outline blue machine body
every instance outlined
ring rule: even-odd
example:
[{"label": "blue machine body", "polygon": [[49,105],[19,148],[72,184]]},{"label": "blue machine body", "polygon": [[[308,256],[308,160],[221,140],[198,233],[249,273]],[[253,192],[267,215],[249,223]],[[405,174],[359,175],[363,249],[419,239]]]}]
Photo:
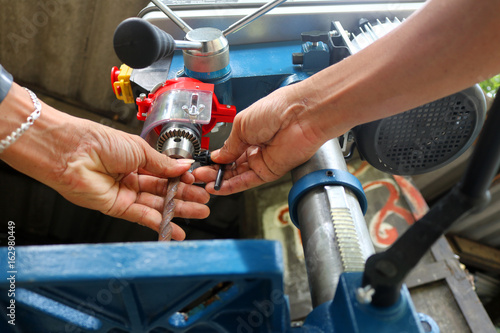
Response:
[{"label": "blue machine body", "polygon": [[328,66],[330,61],[330,51],[327,44],[320,42],[314,43],[310,42],[306,42],[302,44],[302,52],[303,56],[302,71],[316,71],[324,68]]},{"label": "blue machine body", "polygon": [[[284,323],[289,322],[286,297],[283,293],[283,264],[280,243],[262,240],[250,241],[229,241],[208,241],[159,243],[155,242],[119,244],[40,246],[17,247],[16,251],[15,278],[15,326],[10,326],[2,315],[3,332],[13,332],[15,327],[24,332],[109,332],[116,328],[118,332],[180,332],[237,332],[239,327],[254,327],[253,332],[282,332]],[[2,259],[0,281],[0,297],[4,311],[8,303],[7,295],[11,284],[6,279],[13,273]],[[1,258],[7,258],[7,248],[1,248],[0,253]]]},{"label": "blue machine body", "polygon": [[[402,289],[400,301],[391,308],[381,309],[357,302],[355,293],[361,282],[361,273],[346,273],[342,275],[334,300],[317,307],[300,327],[291,327],[287,299],[284,293],[282,252],[280,242],[260,240],[224,240],[220,241],[194,241],[163,243],[152,242],[97,245],[67,245],[18,247],[16,251],[15,278],[15,326],[7,323],[5,315],[0,322],[1,332],[131,332],[248,333],[281,332],[303,333],[338,332],[344,333],[375,332],[398,332],[424,332],[406,289]],[[12,287],[8,279],[12,270],[2,260],[0,280],[0,299],[4,312],[9,304],[8,292]],[[1,248],[0,257],[7,258],[7,248]]]},{"label": "blue machine body", "polygon": [[[7,268],[7,248],[0,248],[0,301],[3,313],[0,323],[0,332],[150,332],[154,333],[171,332],[207,333],[212,332],[242,333],[287,332],[341,333],[356,332],[423,332],[419,317],[413,307],[407,289],[402,289],[400,302],[391,308],[383,309],[360,303],[355,298],[356,290],[361,284],[361,273],[347,273],[342,275],[335,299],[316,308],[300,327],[291,327],[288,304],[283,285],[283,261],[280,244],[274,241],[256,240],[225,240],[221,241],[189,241],[185,242],[42,246],[17,247],[15,269]],[[231,72],[213,82],[216,86],[216,93],[222,103],[234,104],[240,111],[280,87],[303,80],[313,73],[292,64],[292,53],[302,51],[301,41],[235,46],[231,48]],[[11,281],[7,280],[11,274],[15,276],[15,326],[8,323]],[[168,79],[175,77],[184,70],[182,55],[177,52],[172,61]]]},{"label": "blue machine body", "polygon": [[[246,45],[238,45],[231,47],[230,58],[231,72],[223,78],[206,81],[216,85],[215,92],[221,103],[235,105],[238,112],[282,86],[303,80],[310,76],[311,72],[302,72],[301,67],[292,65],[292,53],[301,50],[301,41],[292,42],[286,42],[265,43]],[[175,79],[179,73],[184,72],[184,63],[181,51],[176,51],[172,61],[168,79]]]}]

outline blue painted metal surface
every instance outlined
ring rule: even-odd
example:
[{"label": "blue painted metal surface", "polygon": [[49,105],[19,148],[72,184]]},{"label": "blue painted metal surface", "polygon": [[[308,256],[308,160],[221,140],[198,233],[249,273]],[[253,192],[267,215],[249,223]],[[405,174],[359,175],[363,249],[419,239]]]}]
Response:
[{"label": "blue painted metal surface", "polygon": [[314,43],[310,42],[306,42],[302,44],[303,61],[302,68],[303,71],[317,71],[327,67],[330,65],[330,52],[328,47],[324,42],[319,42],[315,45]]},{"label": "blue painted metal surface", "polygon": [[393,306],[386,308],[378,308],[368,304],[361,304],[356,298],[355,294],[358,287],[361,286],[362,276],[361,272],[354,273],[345,273],[341,275],[336,293],[333,301],[327,302],[317,307],[307,318],[304,324],[304,329],[308,332],[328,332],[351,333],[363,333],[367,332],[388,333],[400,332],[411,333],[425,333],[420,323],[420,318],[416,312],[411,301],[410,295],[406,287],[402,287],[400,300]]},{"label": "blue painted metal surface", "polygon": [[[16,327],[23,332],[189,332],[237,332],[249,327],[255,332],[284,332],[289,324],[287,301],[283,291],[282,276],[283,272],[281,248],[278,242],[263,241],[203,241],[176,243],[147,243],[91,245],[37,246],[16,248],[15,298],[16,302]],[[0,298],[3,308],[9,303],[7,292],[9,288],[6,263],[2,260],[0,280]],[[0,258],[7,258],[7,248],[1,248]]]},{"label": "blue painted metal surface", "polygon": [[[219,94],[216,87],[216,93],[220,102],[225,103],[232,104],[236,106],[237,111],[241,111],[259,99],[264,97],[278,88],[289,76],[293,76],[293,82],[307,78],[311,73],[303,72],[300,66],[292,65],[292,53],[301,51],[301,41],[291,42],[265,43],[257,44],[232,46],[230,51],[231,71],[228,78],[224,79],[230,81],[231,91],[231,102],[227,101],[227,93],[225,90],[225,95]],[[168,78],[172,79],[184,72],[184,66],[182,53],[177,51],[173,58]],[[217,82],[206,81],[212,83],[217,84]]]},{"label": "blue painted metal surface", "polygon": [[362,186],[359,180],[349,172],[341,170],[329,169],[323,169],[308,174],[297,181],[293,186],[289,194],[288,200],[289,204],[290,217],[295,226],[299,227],[298,222],[297,211],[300,200],[306,193],[315,188],[320,186],[335,185],[340,185],[352,190],[358,199],[363,214],[365,214],[367,209],[367,200]]},{"label": "blue painted metal surface", "polygon": [[229,65],[224,68],[220,70],[213,72],[199,72],[191,71],[186,68],[184,68],[185,74],[190,77],[203,81],[208,82],[211,80],[217,79],[225,76],[229,74],[231,70],[230,66]]}]

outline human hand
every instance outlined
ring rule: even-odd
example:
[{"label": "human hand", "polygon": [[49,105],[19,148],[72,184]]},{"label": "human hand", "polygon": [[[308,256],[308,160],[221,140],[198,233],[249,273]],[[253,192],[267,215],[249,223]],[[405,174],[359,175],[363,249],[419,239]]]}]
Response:
[{"label": "human hand", "polygon": [[[58,111],[42,102],[42,113],[34,125],[13,144],[0,155],[3,160],[11,166],[53,188],[70,201],[78,205],[103,212],[108,215],[138,223],[158,231],[161,220],[168,178],[180,176],[182,182],[179,186],[176,198],[175,216],[187,218],[206,218],[209,214],[209,208],[205,205],[211,197],[204,189],[193,185],[194,176],[187,172],[192,164],[193,160],[175,160],[159,153],[149,146],[142,138],[86,120],[73,117]],[[8,96],[0,106],[0,117],[5,127],[5,132],[9,133],[25,120],[34,107],[31,100],[23,89],[14,84]],[[174,225],[172,237],[178,240],[184,239],[185,235],[181,228]]]},{"label": "human hand", "polygon": [[[105,214],[142,224],[158,232],[169,178],[181,176],[181,181],[175,198],[176,204],[174,216],[188,218],[205,218],[210,214],[206,204],[210,198],[208,193],[202,188],[192,185],[194,178],[188,171],[193,160],[175,160],[159,153],[147,145],[142,138],[86,121],[83,130],[87,133],[80,139],[75,151],[65,157],[66,169],[60,174],[60,181],[50,185],[68,200],[81,206],[101,211]],[[185,239],[184,230],[172,223],[173,229],[172,238],[178,240]]]},{"label": "human hand", "polygon": [[216,177],[218,166],[200,167],[193,172],[197,180],[207,183],[206,190],[214,194],[226,195],[238,192],[278,179],[292,169],[308,160],[327,139],[326,134],[315,126],[316,118],[308,106],[308,99],[300,98],[296,86],[290,86],[280,89],[260,100],[241,112],[235,117],[232,130],[223,147],[219,150],[213,152],[211,157],[214,162],[221,164],[229,164],[235,162],[232,168],[228,168],[225,173],[220,191],[214,191],[214,181]]}]

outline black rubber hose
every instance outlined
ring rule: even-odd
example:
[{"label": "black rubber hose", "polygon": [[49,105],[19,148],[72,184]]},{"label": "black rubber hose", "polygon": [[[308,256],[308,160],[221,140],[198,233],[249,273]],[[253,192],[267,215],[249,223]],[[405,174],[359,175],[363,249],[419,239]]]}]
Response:
[{"label": "black rubber hose", "polygon": [[113,41],[115,52],[119,59],[127,65],[133,68],[145,68],[157,61],[172,54],[175,48],[175,42],[172,36],[143,19],[137,18],[129,18],[120,23],[115,31]]}]

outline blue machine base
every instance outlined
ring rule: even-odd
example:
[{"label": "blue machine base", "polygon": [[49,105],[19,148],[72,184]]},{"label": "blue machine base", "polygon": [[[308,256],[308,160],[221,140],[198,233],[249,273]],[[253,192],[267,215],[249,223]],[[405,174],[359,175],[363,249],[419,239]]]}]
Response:
[{"label": "blue machine base", "polygon": [[[402,287],[399,301],[393,306],[385,308],[376,307],[369,304],[361,304],[356,297],[356,290],[361,286],[362,278],[362,272],[346,273],[341,275],[334,299],[333,301],[327,302],[317,307],[307,318],[304,325],[305,328],[312,327],[316,329],[310,332],[330,332],[347,333],[382,332],[392,333],[396,332],[415,333],[424,333],[421,323],[422,318],[416,312],[410,298],[410,293],[406,287]],[[424,317],[433,323],[432,319]],[[431,332],[438,333],[439,330]]]},{"label": "blue machine base", "polygon": [[[115,333],[130,332],[205,332],[251,333],[268,332],[396,332],[423,332],[418,315],[414,310],[407,290],[403,288],[400,303],[388,309],[379,309],[356,302],[355,292],[361,281],[361,273],[345,273],[341,277],[335,299],[316,308],[307,318],[303,326],[291,328],[287,298],[284,294],[283,281],[283,264],[281,246],[278,242],[261,240],[225,240],[221,241],[197,241],[162,243],[158,242],[117,244],[37,246],[16,247],[14,266],[8,267],[7,261],[2,260],[0,278],[0,301],[3,314],[0,320],[0,332],[111,332]],[[8,258],[8,248],[0,248],[0,258]],[[13,298],[16,304],[13,312],[9,307]],[[8,323],[14,317],[15,326]]]},{"label": "blue machine base", "polygon": [[[0,332],[11,332],[15,328],[25,332],[184,332],[236,332],[242,323],[259,327],[252,332],[279,332],[288,321],[287,302],[283,293],[281,248],[279,243],[267,241],[197,241],[192,242],[108,244],[104,245],[35,246],[16,248],[15,274],[5,274],[10,271],[2,259],[0,291],[0,299],[4,310],[8,304],[9,275],[15,275],[15,327],[5,323],[5,315],[0,320]],[[0,253],[1,258],[7,258],[7,248],[1,248]]]}]

